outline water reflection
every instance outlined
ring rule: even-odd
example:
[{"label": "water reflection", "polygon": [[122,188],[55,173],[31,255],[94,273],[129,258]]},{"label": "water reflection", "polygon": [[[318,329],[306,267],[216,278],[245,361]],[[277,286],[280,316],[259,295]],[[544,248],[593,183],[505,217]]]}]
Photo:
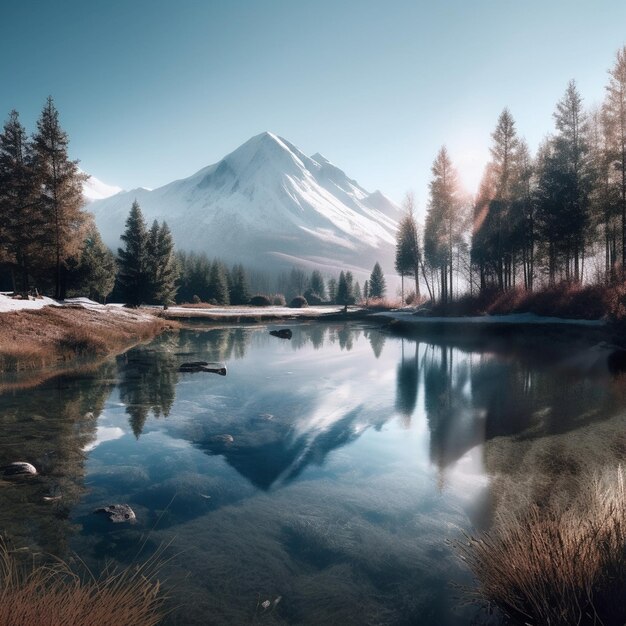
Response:
[{"label": "water reflection", "polygon": [[168,416],[175,398],[175,389],[178,382],[178,358],[174,352],[178,345],[177,337],[160,337],[148,348],[142,347],[133,349],[117,358],[120,400],[125,404],[131,427],[135,437],[139,438],[150,413],[156,418]]},{"label": "water reflection", "polygon": [[[33,462],[43,473],[34,481],[17,485],[0,480],[0,528],[18,544],[62,555],[71,547],[94,568],[106,557],[129,563],[149,536],[145,552],[172,539],[174,553],[185,552],[184,563],[173,561],[166,570],[180,585],[171,624],[229,623],[254,622],[258,595],[284,596],[274,618],[287,623],[469,623],[468,611],[458,608],[447,583],[463,576],[445,541],[476,525],[486,525],[497,508],[519,506],[522,494],[541,499],[563,487],[586,466],[616,464],[626,457],[624,382],[574,366],[555,348],[542,352],[542,360],[521,345],[497,350],[488,342],[456,343],[437,337],[403,340],[366,326],[339,324],[292,324],[292,341],[276,339],[264,327],[190,328],[129,351],[90,375],[60,378],[35,389],[0,396],[0,464],[20,459]],[[140,520],[133,528],[96,528],[91,510],[113,502],[129,502]],[[226,361],[230,374],[178,373],[182,361]],[[43,502],[43,495],[62,494],[61,500]]]},{"label": "water reflection", "polygon": [[111,362],[86,375],[63,376],[49,381],[36,389],[0,395],[0,466],[18,460],[28,461],[38,469],[39,475],[33,478],[10,481],[0,479],[0,531],[14,546],[28,546],[35,552],[41,551],[62,556],[67,554],[68,540],[76,530],[70,519],[70,512],[84,494],[86,452],[96,439],[98,418],[114,385],[115,367]]}]

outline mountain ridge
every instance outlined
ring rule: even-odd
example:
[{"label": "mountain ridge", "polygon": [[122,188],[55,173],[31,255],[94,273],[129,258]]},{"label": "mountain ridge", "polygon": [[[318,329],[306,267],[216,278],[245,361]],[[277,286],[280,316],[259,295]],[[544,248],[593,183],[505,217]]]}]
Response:
[{"label": "mountain ridge", "polygon": [[137,199],[148,223],[165,220],[171,228],[178,249],[205,252],[229,262],[241,262],[269,268],[294,264],[322,268],[351,266],[358,272],[369,271],[376,260],[389,261],[395,245],[395,231],[400,209],[380,191],[368,192],[320,153],[308,157],[289,141],[267,130],[252,137],[216,163],[202,168],[187,178],[178,179],[152,190],[140,188],[94,200],[89,205],[105,242],[116,249],[132,202]]}]

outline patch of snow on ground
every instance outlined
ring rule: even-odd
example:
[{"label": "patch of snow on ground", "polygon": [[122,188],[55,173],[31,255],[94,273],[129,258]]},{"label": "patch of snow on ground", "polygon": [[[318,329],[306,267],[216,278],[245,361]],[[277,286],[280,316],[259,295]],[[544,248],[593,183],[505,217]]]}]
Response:
[{"label": "patch of snow on ground", "polygon": [[5,293],[0,293],[0,313],[24,310],[35,310],[40,309],[46,306],[61,306],[59,302],[47,297],[43,297],[34,299],[24,300],[11,297]]}]

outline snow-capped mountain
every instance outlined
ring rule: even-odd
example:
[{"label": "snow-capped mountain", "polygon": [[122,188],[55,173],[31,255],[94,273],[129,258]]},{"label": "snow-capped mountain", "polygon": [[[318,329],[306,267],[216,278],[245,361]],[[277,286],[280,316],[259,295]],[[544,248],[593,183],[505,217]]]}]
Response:
[{"label": "snow-capped mountain", "polygon": [[168,221],[178,249],[201,251],[229,262],[239,262],[260,268],[290,267],[294,264],[336,271],[344,268],[367,274],[377,259],[391,270],[395,241],[396,222],[400,214],[399,208],[379,191],[369,193],[319,153],[309,158],[290,142],[266,131],[252,138],[217,163],[204,168],[187,178],[175,181],[154,190],[137,189],[92,202],[90,206],[104,240],[112,247],[117,247],[133,199],[138,201],[149,225],[154,219]]}]

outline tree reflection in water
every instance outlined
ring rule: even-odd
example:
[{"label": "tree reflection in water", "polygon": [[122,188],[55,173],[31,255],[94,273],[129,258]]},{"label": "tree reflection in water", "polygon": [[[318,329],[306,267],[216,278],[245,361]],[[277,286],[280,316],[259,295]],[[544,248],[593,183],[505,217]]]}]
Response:
[{"label": "tree reflection in water", "polygon": [[4,537],[15,547],[28,546],[31,550],[62,556],[66,555],[69,540],[75,529],[69,519],[71,509],[80,499],[84,492],[86,450],[95,438],[97,420],[115,383],[113,363],[109,362],[88,373],[67,375],[52,379],[37,388],[0,395],[0,466],[20,459],[30,462],[40,471],[37,477],[12,481],[0,479],[0,529]]}]

